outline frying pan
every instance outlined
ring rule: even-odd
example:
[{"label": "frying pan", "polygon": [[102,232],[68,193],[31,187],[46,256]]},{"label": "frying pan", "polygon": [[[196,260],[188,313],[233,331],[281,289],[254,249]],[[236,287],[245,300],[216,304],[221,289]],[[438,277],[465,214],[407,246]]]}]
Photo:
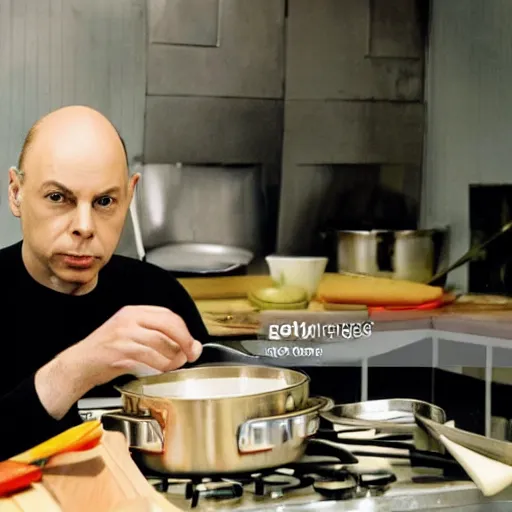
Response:
[{"label": "frying pan", "polygon": [[146,261],[171,272],[177,277],[196,277],[242,275],[247,273],[247,268],[254,256],[252,252],[242,248],[222,245],[195,243],[175,243],[148,250],[145,256]]},{"label": "frying pan", "polygon": [[[349,450],[352,455],[368,457],[381,457],[389,459],[401,459],[408,460],[412,466],[435,468],[441,468],[453,475],[465,475],[460,466],[452,457],[436,452],[444,452],[438,443],[430,443],[431,449],[422,451],[415,446],[420,443],[418,434],[420,430],[416,424],[415,415],[420,412],[426,417],[430,418],[434,424],[445,423],[446,415],[444,410],[427,402],[411,399],[386,399],[338,405],[321,412],[321,417],[327,423],[349,427],[350,434],[358,429],[363,430],[370,429],[394,435],[378,439],[357,439],[344,436],[342,431],[326,428],[319,429],[317,436],[334,441]],[[395,441],[395,437],[408,439],[412,442]]]},{"label": "frying pan", "polygon": [[338,447],[346,449],[352,456],[359,457],[370,457],[391,459],[406,460],[414,467],[437,468],[447,470],[453,472],[461,473],[460,465],[450,456],[436,453],[429,450],[418,450],[412,443],[383,439],[357,439],[340,437],[340,432],[335,430],[327,429],[318,429],[317,436],[322,439],[329,440],[337,443]]},{"label": "frying pan", "polygon": [[415,417],[418,414],[439,424],[446,423],[446,415],[444,410],[430,403],[413,399],[385,399],[338,405],[327,411],[322,412],[321,416],[326,420],[334,424],[372,429],[383,432],[398,434],[408,434],[413,435],[417,429]]}]

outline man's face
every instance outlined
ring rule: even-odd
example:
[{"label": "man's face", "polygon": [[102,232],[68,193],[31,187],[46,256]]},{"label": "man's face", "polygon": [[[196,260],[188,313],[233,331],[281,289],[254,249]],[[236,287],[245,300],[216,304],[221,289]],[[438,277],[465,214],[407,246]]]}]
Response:
[{"label": "man's face", "polygon": [[64,288],[68,285],[85,286],[89,283],[95,284],[99,270],[109,261],[118,244],[137,178],[133,178],[129,181],[124,153],[106,155],[100,150],[95,155],[81,149],[74,152],[72,148],[53,152],[41,159],[29,158],[24,170],[25,177],[18,193],[19,206],[11,204],[11,208],[21,219],[24,243],[38,267],[47,275],[42,277],[48,279],[57,287]]}]

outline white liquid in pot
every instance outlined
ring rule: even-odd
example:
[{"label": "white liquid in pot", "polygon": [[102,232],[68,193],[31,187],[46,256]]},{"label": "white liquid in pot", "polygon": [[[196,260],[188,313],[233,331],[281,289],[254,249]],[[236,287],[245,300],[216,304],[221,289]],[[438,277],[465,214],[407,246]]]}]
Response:
[{"label": "white liquid in pot", "polygon": [[286,381],[278,379],[252,378],[244,377],[236,377],[232,378],[217,378],[192,380],[194,379],[174,382],[153,384],[144,386],[144,395],[173,398],[172,397],[192,399],[203,399],[223,397],[231,397],[257,394],[281,390],[287,387]]}]

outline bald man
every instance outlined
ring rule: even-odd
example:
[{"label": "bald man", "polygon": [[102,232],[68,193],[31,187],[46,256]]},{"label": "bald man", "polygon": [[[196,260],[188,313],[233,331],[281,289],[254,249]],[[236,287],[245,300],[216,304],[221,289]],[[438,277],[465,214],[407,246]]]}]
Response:
[{"label": "bald man", "polygon": [[141,368],[164,372],[197,361],[208,334],[194,303],[178,282],[162,269],[130,258],[114,255],[139,175],[129,177],[125,147],[113,125],[99,113],[86,107],[74,106],[60,109],[39,120],[28,134],[17,167],[9,170],[9,202],[12,213],[21,220],[23,240],[0,251],[0,265],[4,272],[3,288],[8,297],[2,307],[3,332],[0,380],[0,407],[4,415],[0,424],[0,460],[10,457],[80,422],[76,402],[93,390],[98,397],[111,395],[114,380],[137,372]]}]

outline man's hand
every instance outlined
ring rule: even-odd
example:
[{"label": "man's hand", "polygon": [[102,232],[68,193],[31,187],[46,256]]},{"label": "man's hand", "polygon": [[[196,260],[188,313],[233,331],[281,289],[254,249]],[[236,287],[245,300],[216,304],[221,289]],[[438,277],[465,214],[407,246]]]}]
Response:
[{"label": "man's hand", "polygon": [[122,309],[89,336],[63,352],[36,373],[35,382],[36,391],[43,405],[54,418],[59,419],[63,417],[75,402],[94,387],[108,382],[121,375],[134,373],[141,364],[160,372],[170,371],[181,367],[187,362],[195,362],[203,352],[201,343],[193,339],[182,319],[166,308],[150,306],[130,306]]}]

